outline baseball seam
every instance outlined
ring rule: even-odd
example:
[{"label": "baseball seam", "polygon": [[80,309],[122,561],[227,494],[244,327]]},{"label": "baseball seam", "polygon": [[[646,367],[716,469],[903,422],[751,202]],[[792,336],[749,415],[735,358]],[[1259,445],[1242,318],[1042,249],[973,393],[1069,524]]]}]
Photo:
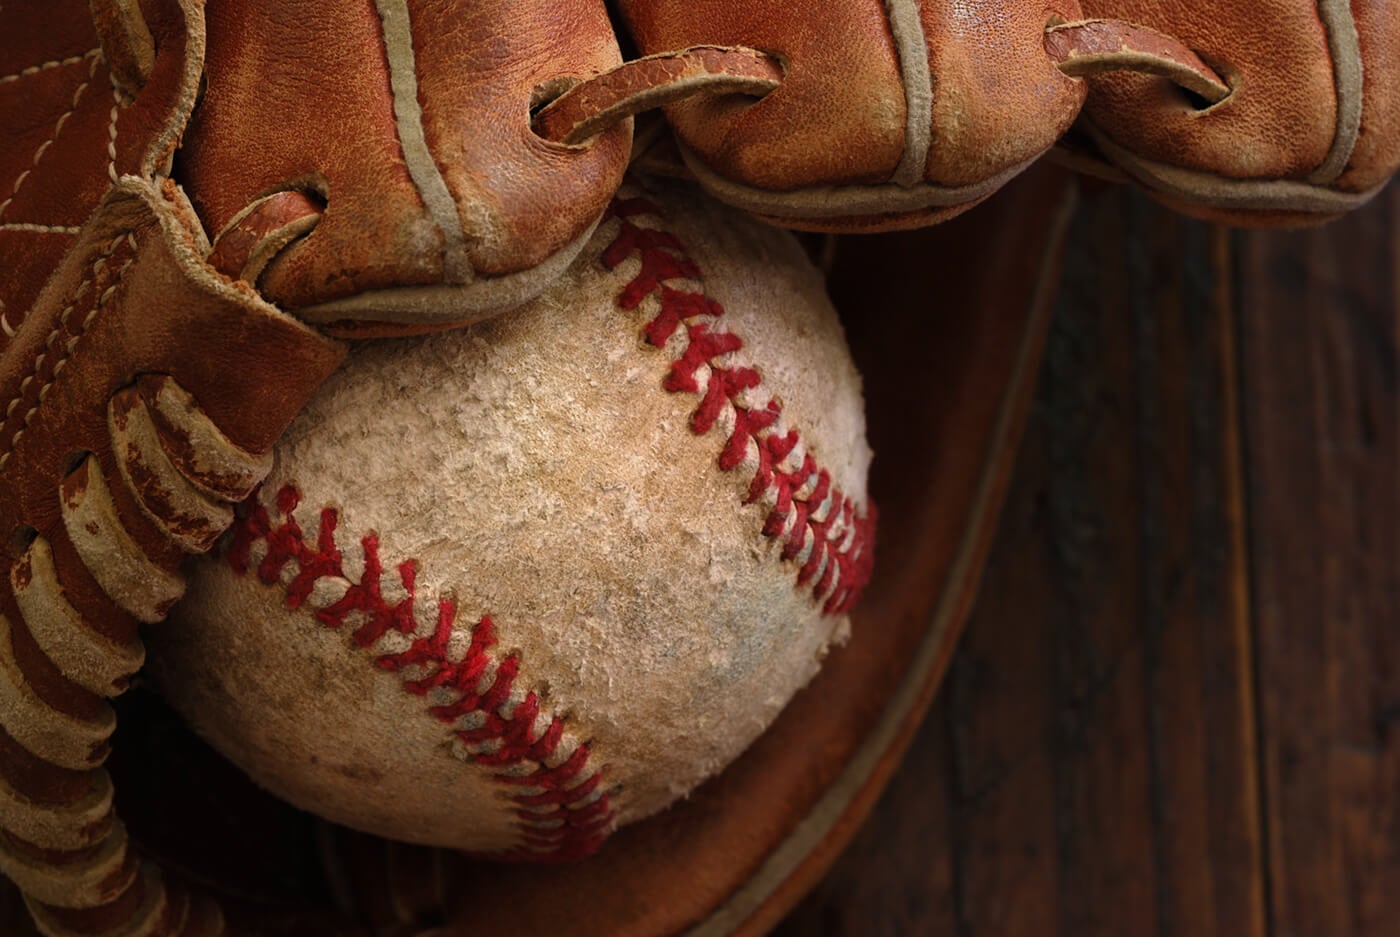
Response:
[{"label": "baseball seam", "polygon": [[[593,853],[615,826],[616,812],[590,744],[565,731],[569,715],[546,710],[544,692],[522,687],[520,652],[492,653],[498,641],[490,615],[482,616],[467,634],[453,632],[460,613],[454,600],[443,597],[424,616],[419,608],[417,560],[408,559],[386,572],[377,533],[362,536],[360,554],[347,556],[337,544],[338,511],[322,507],[313,543],[295,517],[302,493],[287,484],[274,497],[276,521],[255,494],[238,510],[224,560],[238,574],[254,573],[262,583],[282,588],[289,609],[308,608],[318,623],[336,631],[353,624],[352,643],[375,654],[375,667],[401,677],[405,691],[427,700],[431,716],[450,727],[463,759],[487,769],[509,793],[524,844],[506,855],[517,858],[575,859]],[[679,283],[702,285],[701,270],[674,235],[636,222],[662,213],[646,198],[617,198],[606,217],[617,221],[618,232],[599,260],[610,271],[634,256],[641,264],[616,298],[620,309],[631,312],[654,298],[656,311],[641,333],[645,343],[668,352],[672,364],[662,386],[667,392],[698,396],[689,427],[700,437],[719,427],[726,439],[717,460],[720,470],[748,473],[747,503],[767,507],[760,535],[781,543],[781,559],[795,567],[796,588],[808,590],[825,614],[842,614],[853,605],[871,574],[874,507],[858,512],[854,501],[833,486],[828,472],[806,451],[796,431],[786,427],[780,402],[764,393],[757,370],[731,363],[744,342],[718,325],[724,308],[701,290],[686,290]]]},{"label": "baseball seam", "polygon": [[274,524],[265,507],[250,501],[235,523],[226,561],[238,574],[253,571],[264,584],[282,584],[289,609],[309,607],[320,624],[333,630],[357,622],[351,638],[357,647],[376,650],[375,666],[400,676],[407,692],[430,700],[429,714],[450,727],[465,759],[492,771],[499,783],[517,789],[510,795],[525,844],[513,854],[519,858],[574,858],[592,853],[606,836],[615,817],[599,771],[590,767],[590,747],[564,735],[564,717],[543,712],[541,694],[517,687],[521,659],[516,652],[498,659],[490,651],[497,642],[490,617],[483,617],[470,631],[466,649],[453,639],[459,611],[453,599],[438,598],[431,630],[423,635],[418,605],[416,560],[401,561],[387,576],[376,534],[361,538],[361,556],[348,561],[336,542],[337,511],[322,508],[315,543],[308,542],[294,514],[301,495],[288,485],[277,493],[278,522]]},{"label": "baseball seam", "polygon": [[701,399],[691,417],[691,429],[700,436],[717,427],[727,438],[717,464],[722,471],[741,471],[751,479],[744,503],[767,507],[762,536],[783,542],[782,559],[797,564],[797,586],[809,588],[827,615],[849,612],[868,581],[873,563],[872,541],[875,518],[873,504],[859,514],[854,500],[833,486],[830,474],[806,450],[796,430],[787,427],[781,403],[765,393],[759,372],[733,362],[745,343],[722,326],[723,306],[700,290],[689,290],[674,284],[703,284],[702,272],[679,240],[667,231],[638,224],[637,219],[663,217],[659,207],[644,197],[618,197],[607,214],[621,223],[615,239],[602,254],[603,265],[611,270],[635,255],[642,266],[617,299],[626,310],[637,309],[648,297],[655,297],[659,312],[644,328],[646,342],[669,351],[673,363],[663,385],[668,392],[698,395]]}]

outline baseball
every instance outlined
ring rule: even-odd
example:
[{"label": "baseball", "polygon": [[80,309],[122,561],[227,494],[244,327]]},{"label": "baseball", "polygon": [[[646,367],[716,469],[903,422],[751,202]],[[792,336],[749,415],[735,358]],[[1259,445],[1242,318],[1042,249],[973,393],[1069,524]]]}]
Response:
[{"label": "baseball", "polygon": [[359,345],[287,432],[268,480],[244,506],[222,547],[194,568],[186,600],[150,636],[150,670],[168,700],[209,742],[276,795],[333,821],[390,838],[518,858],[567,858],[589,854],[617,827],[659,811],[723,768],[761,733],[849,630],[847,614],[869,576],[874,550],[861,384],[819,276],[793,238],[682,188],[625,188],[561,283],[524,308],[467,330]]}]

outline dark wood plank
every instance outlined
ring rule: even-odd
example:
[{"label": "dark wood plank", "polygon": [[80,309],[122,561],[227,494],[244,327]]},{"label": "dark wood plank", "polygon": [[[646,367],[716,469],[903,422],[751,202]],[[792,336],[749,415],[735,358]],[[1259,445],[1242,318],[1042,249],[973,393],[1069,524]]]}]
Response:
[{"label": "dark wood plank", "polygon": [[943,720],[934,711],[925,722],[903,765],[892,779],[881,802],[823,881],[775,931],[775,937],[841,937],[858,934],[868,937],[904,937],[923,934],[956,935],[952,858],[948,849],[932,848],[947,842],[951,832],[947,791],[927,779],[941,776],[948,744]]},{"label": "dark wood plank", "polygon": [[1400,190],[1394,186],[1376,203],[1341,224],[1302,234],[1249,234],[1239,240],[1254,577],[1262,709],[1264,772],[1270,831],[1271,909],[1278,937],[1391,934],[1400,924],[1400,733],[1395,728],[1400,706],[1400,488],[1400,378],[1397,374],[1400,247]]},{"label": "dark wood plank", "polygon": [[[819,892],[791,918],[780,934],[957,934],[961,937],[1212,937],[1264,937],[1265,896],[1244,544],[1229,241],[1213,228],[1176,217],[1125,191],[1110,191],[1088,200],[1078,220],[1038,400],[981,598],[945,691],[914,752],[867,830]],[[911,834],[927,803],[950,803],[950,814]],[[873,893],[893,899],[900,911],[849,895],[869,893],[871,875],[883,879]],[[917,902],[908,897],[914,887],[948,888]],[[891,867],[908,869],[898,881],[886,881]]]},{"label": "dark wood plank", "polygon": [[1145,238],[1154,264],[1143,285],[1161,284],[1139,320],[1140,450],[1143,484],[1143,537],[1149,573],[1140,614],[1144,633],[1154,821],[1159,868],[1158,921],[1163,935],[1263,935],[1266,931],[1265,878],[1259,789],[1252,630],[1250,626],[1236,342],[1231,250],[1228,232],[1177,218],[1157,216]]}]

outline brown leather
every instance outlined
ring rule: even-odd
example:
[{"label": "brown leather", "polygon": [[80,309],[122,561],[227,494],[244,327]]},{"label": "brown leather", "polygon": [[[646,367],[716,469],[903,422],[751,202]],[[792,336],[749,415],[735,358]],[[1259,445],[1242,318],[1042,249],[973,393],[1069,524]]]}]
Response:
[{"label": "brown leather", "polygon": [[211,266],[228,276],[248,282],[256,282],[267,263],[293,241],[309,233],[322,218],[319,204],[303,193],[296,191],[280,191],[255,201],[227,225],[213,245],[207,261]]},{"label": "brown leather", "polygon": [[0,869],[29,892],[34,915],[52,933],[99,933],[128,920],[147,920],[157,933],[202,933],[189,900],[166,888],[128,852],[124,828],[111,815],[110,786],[102,769],[114,720],[104,697],[120,694],[142,657],[137,625],[160,618],[182,590],[179,566],[186,553],[206,549],[232,516],[225,504],[242,496],[270,464],[264,457],[281,431],[341,357],[342,349],[203,265],[203,231],[177,190],[131,177],[120,182],[97,209],[0,359],[0,518],[6,523],[0,552],[9,585],[0,594],[1,739],[7,752],[0,760]]},{"label": "brown leather", "polygon": [[[212,906],[163,881],[129,853],[124,830],[111,811],[112,788],[100,768],[113,722],[103,698],[120,692],[142,658],[133,616],[162,604],[181,551],[152,533],[134,494],[141,489],[153,514],[167,509],[153,480],[130,473],[142,460],[117,459],[110,420],[144,364],[178,358],[202,304],[162,311],[150,305],[194,298],[158,273],[162,227],[135,205],[165,201],[150,182],[168,163],[195,98],[204,42],[198,5],[184,0],[63,0],[48,5],[10,4],[0,11],[0,102],[8,131],[0,141],[0,171],[7,175],[0,210],[0,240],[7,262],[0,280],[0,388],[5,408],[0,414],[0,552],[7,580],[0,595],[0,847],[0,868],[29,890],[29,903],[48,934],[105,932],[115,925],[199,933]],[[115,179],[129,174],[124,196],[101,201]],[[91,561],[115,545],[119,557],[109,566]],[[188,230],[180,248],[188,255],[199,239]],[[166,513],[176,528],[186,519]],[[240,397],[234,380],[229,402]]]},{"label": "brown leather", "polygon": [[752,47],[778,57],[786,70],[782,86],[759,101],[736,96],[690,100],[667,108],[693,171],[713,194],[778,222],[811,230],[907,228],[948,217],[979,201],[1047,149],[1074,120],[1085,92],[1081,83],[1060,73],[1044,49],[1044,31],[1049,21],[1082,19],[1076,0],[983,0],[954,4],[924,0],[841,0],[808,4],[712,0],[620,0],[619,10],[643,54],[702,44]]},{"label": "brown leather", "polygon": [[623,118],[695,95],[740,94],[761,97],[777,89],[784,75],[778,62],[758,50],[698,46],[628,61],[614,70],[575,85],[536,114],[532,126],[543,137],[568,145],[579,145]]},{"label": "brown leather", "polygon": [[[178,141],[178,132],[193,105],[203,49],[203,28],[193,0],[147,0],[140,6],[153,45],[145,73],[128,66],[126,82],[115,88],[107,60],[126,61],[112,26],[102,43],[93,24],[92,10],[115,22],[118,1],[56,0],[42,3],[11,3],[0,8],[0,119],[0,247],[0,323],[0,345],[2,349],[116,174],[149,174],[168,160]],[[134,95],[128,94],[128,85],[141,85]]]},{"label": "brown leather", "polygon": [[1047,29],[1045,41],[1047,51],[1065,74],[1077,77],[1087,77],[1123,70],[1166,77],[1182,88],[1199,96],[1208,104],[1218,103],[1230,94],[1230,89],[1219,76],[1194,53],[1174,38],[1146,27],[1115,20],[1088,20],[1074,23],[1057,24]]},{"label": "brown leather", "polygon": [[267,268],[257,284],[267,298],[313,322],[406,322],[443,326],[467,321],[517,304],[542,289],[576,252],[620,182],[630,145],[630,122],[617,125],[577,148],[549,142],[531,131],[530,107],[570,83],[616,66],[621,57],[602,0],[519,0],[445,4],[414,0],[214,0],[208,7],[207,91],[185,138],[176,170],[212,237],[256,199],[278,190],[297,189],[315,194],[326,204],[315,234],[291,245]]},{"label": "brown leather", "polygon": [[[138,861],[112,808],[112,788],[102,770],[114,721],[105,699],[121,693],[143,658],[138,625],[160,619],[184,589],[179,567],[186,553],[207,549],[231,518],[230,509],[266,471],[271,443],[341,356],[340,348],[202,262],[210,247],[204,226],[177,187],[161,184],[195,102],[206,47],[201,5],[194,0],[65,0],[48,6],[4,5],[0,105],[9,109],[8,131],[0,140],[0,168],[11,172],[0,210],[7,263],[0,296],[7,304],[0,343],[0,552],[8,582],[0,598],[0,872],[21,885],[40,928],[50,934],[198,934],[223,932],[217,909]],[[627,128],[558,158],[559,147],[531,137],[559,173],[577,173],[598,187],[598,210],[589,208],[586,183],[571,177],[551,206],[538,176],[491,160],[511,149],[510,127],[528,128],[532,71],[503,70],[524,93],[517,120],[499,119],[463,143],[454,107],[428,109],[421,122],[427,144],[445,153],[447,190],[480,165],[462,154],[490,157],[485,170],[507,220],[482,243],[529,267],[553,224],[587,229],[612,191],[607,168],[589,170],[588,159],[622,167]],[[521,25],[514,16],[482,23],[435,8],[418,16],[434,28],[414,51],[426,74],[416,82],[426,98],[456,104],[463,75],[520,51],[493,45],[492,36]],[[269,256],[307,234],[329,209],[260,199],[238,212],[217,258],[253,280]],[[550,18],[565,46],[607,59],[613,40],[600,6]],[[549,46],[540,68],[571,67],[580,57]],[[388,265],[392,286],[397,267],[422,260],[400,242]],[[245,164],[221,166],[230,191],[248,176]],[[305,75],[293,67],[275,76],[305,91]],[[370,223],[359,230],[363,246],[381,232]],[[361,181],[386,168],[365,163]],[[512,245],[511,224],[530,229]]]},{"label": "brown leather", "polygon": [[[610,122],[693,81],[740,92],[671,106],[691,170],[716,192],[789,225],[871,229],[937,221],[980,200],[1042,152],[1071,120],[1084,91],[1047,50],[1045,25],[1080,15],[1074,1],[840,0],[795,17],[790,5],[624,2],[641,45],[664,56],[622,68],[602,2],[433,4],[423,0],[213,0],[205,96],[176,154],[199,84],[206,33],[198,0],[61,0],[0,6],[0,102],[9,129],[0,142],[0,246],[0,334],[0,550],[8,580],[0,600],[0,869],[28,888],[35,913],[50,933],[99,933],[138,920],[152,933],[217,933],[216,913],[131,854],[102,769],[114,720],[109,704],[141,662],[139,625],[161,618],[180,593],[183,556],[208,548],[265,467],[276,435],[339,359],[340,348],[299,321],[353,335],[396,333],[469,321],[523,301],[567,263],[610,197],[627,158],[629,126]],[[905,274],[937,272],[894,246],[859,261],[865,277],[880,261],[901,260],[882,280],[856,279],[877,372],[905,435],[888,441],[909,507],[889,535],[908,565],[886,573],[888,596],[865,613],[870,640],[791,717],[797,721],[671,826],[612,847],[613,862],[552,878],[568,901],[531,910],[546,930],[587,911],[614,932],[710,919],[758,928],[831,854],[881,784],[933,687],[970,594],[1002,479],[1044,298],[1004,271],[1005,249],[1040,254],[1045,241],[975,228],[918,250],[971,250],[987,271],[961,281],[992,306],[946,320],[882,321],[883,293]],[[1153,125],[1161,84],[1099,75],[1145,50],[1102,47],[1092,133],[1120,165],[1201,211],[1314,212],[1361,198],[1398,161],[1396,85],[1396,12],[1321,3],[1329,30],[1308,33],[1299,7],[1269,0],[1260,19],[1288,34],[1279,55],[1296,86],[1275,76],[1271,34],[1244,15],[1226,15],[1246,69],[1198,44],[1236,93],[1196,121],[1189,154],[1167,134],[1112,137],[1113,120]],[[542,875],[469,867],[465,894],[517,917]],[[832,826],[777,876],[755,873],[818,814]],[[755,66],[744,83],[706,61],[668,53],[711,42]],[[1195,22],[1190,4],[1125,0],[1169,33]],[[532,129],[532,109],[557,97],[571,144],[550,141]],[[1209,161],[1253,152],[1264,169],[1241,190]],[[1201,130],[1239,104],[1243,150]],[[1149,68],[1170,59],[1190,81],[1206,70],[1166,46],[1151,52]],[[947,401],[925,409],[928,371],[945,376]],[[629,902],[646,886],[663,905],[641,921]],[[1186,174],[1163,176],[1150,154],[1154,139]],[[857,761],[862,771],[834,808],[821,806]],[[686,882],[659,880],[668,859],[695,869]],[[867,765],[871,724],[893,727]],[[931,639],[919,625],[935,599],[944,603]],[[173,159],[189,194],[161,181]],[[916,645],[927,670],[900,671]],[[460,906],[461,919],[479,925],[481,908]],[[946,276],[925,289],[957,297]],[[832,700],[855,700],[833,719]]]},{"label": "brown leather", "polygon": [[1287,223],[1326,219],[1362,203],[1400,166],[1400,7],[1390,3],[1325,0],[1083,0],[1085,13],[1143,23],[1179,38],[1215,67],[1233,89],[1228,99],[1204,110],[1161,80],[1126,74],[1093,79],[1083,125],[1106,157],[1168,203],[1197,215],[1237,223]]}]

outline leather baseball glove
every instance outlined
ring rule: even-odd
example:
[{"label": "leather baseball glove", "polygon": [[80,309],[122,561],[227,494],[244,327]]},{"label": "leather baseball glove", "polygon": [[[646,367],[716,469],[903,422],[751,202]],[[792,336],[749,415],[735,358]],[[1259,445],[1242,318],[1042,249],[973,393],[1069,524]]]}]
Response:
[{"label": "leather baseball glove", "polygon": [[204,36],[199,8],[187,2],[81,3],[7,6],[1,14],[6,132],[0,158],[8,182],[0,209],[0,240],[6,253],[0,362],[0,512],[6,585],[0,593],[0,869],[21,888],[38,927],[45,933],[218,933],[218,910],[165,883],[130,851],[104,765],[115,720],[107,698],[120,694],[144,658],[138,627],[160,619],[181,594],[183,555],[206,549],[231,519],[231,503],[244,497],[266,469],[270,446],[307,396],[340,360],[341,348],[206,264],[210,243],[183,193],[164,177],[198,91]]},{"label": "leather baseball glove", "polygon": [[[1148,71],[1205,99],[1238,100],[1242,123],[1265,127],[1273,99],[1305,124],[1321,113],[1334,122],[1293,161],[1273,160],[1255,176],[1288,176],[1349,206],[1377,184],[1395,163],[1394,101],[1373,78],[1357,92],[1356,75],[1393,72],[1395,13],[1372,10],[1353,17],[1360,37],[1350,58],[1332,3],[1323,42],[1298,42],[1336,65],[1336,106],[1312,112],[1282,78],[1256,96],[1253,65],[1208,47],[1187,7],[1023,0],[994,4],[839,0],[806,20],[767,4],[623,0],[618,12],[643,57],[627,62],[601,0],[442,3],[201,0],[56,0],[0,7],[0,243],[7,261],[0,271],[0,557],[8,576],[0,607],[0,871],[19,886],[45,934],[218,934],[220,915],[138,860],[112,807],[112,785],[103,768],[115,719],[109,704],[143,662],[140,625],[160,620],[182,594],[182,559],[210,547],[269,468],[271,445],[345,353],[337,338],[400,334],[467,323],[512,307],[543,290],[580,249],[618,185],[632,155],[632,114],[667,105],[681,164],[713,193],[768,218],[799,227],[858,230],[927,224],[976,204],[1047,149],[1077,116],[1088,76],[1105,87],[1089,111],[1101,150],[1139,178],[1150,161],[1212,172],[1220,153],[1184,154],[1138,109],[1124,95],[1167,94],[1162,85],[1098,77],[1109,70]],[[1231,35],[1252,51],[1263,34],[1293,22],[1281,0]],[[1145,27],[1083,19],[1085,13],[1139,18]],[[1186,47],[1198,44],[1223,77]],[[1266,62],[1257,75],[1293,74]]]},{"label": "leather baseball glove", "polygon": [[950,3],[929,0],[837,0],[801,16],[788,4],[715,0],[619,0],[617,5],[641,52],[654,53],[698,43],[764,50],[782,69],[782,83],[759,101],[700,97],[667,108],[685,166],[712,194],[784,225],[818,230],[869,230],[916,226],[949,217],[980,201],[1056,143],[1085,107],[1067,159],[1096,173],[1136,181],[1166,203],[1195,215],[1232,223],[1291,224],[1325,220],[1363,204],[1400,166],[1400,12],[1394,4],[1280,0],[1244,5],[1212,0],[1038,0]]}]

